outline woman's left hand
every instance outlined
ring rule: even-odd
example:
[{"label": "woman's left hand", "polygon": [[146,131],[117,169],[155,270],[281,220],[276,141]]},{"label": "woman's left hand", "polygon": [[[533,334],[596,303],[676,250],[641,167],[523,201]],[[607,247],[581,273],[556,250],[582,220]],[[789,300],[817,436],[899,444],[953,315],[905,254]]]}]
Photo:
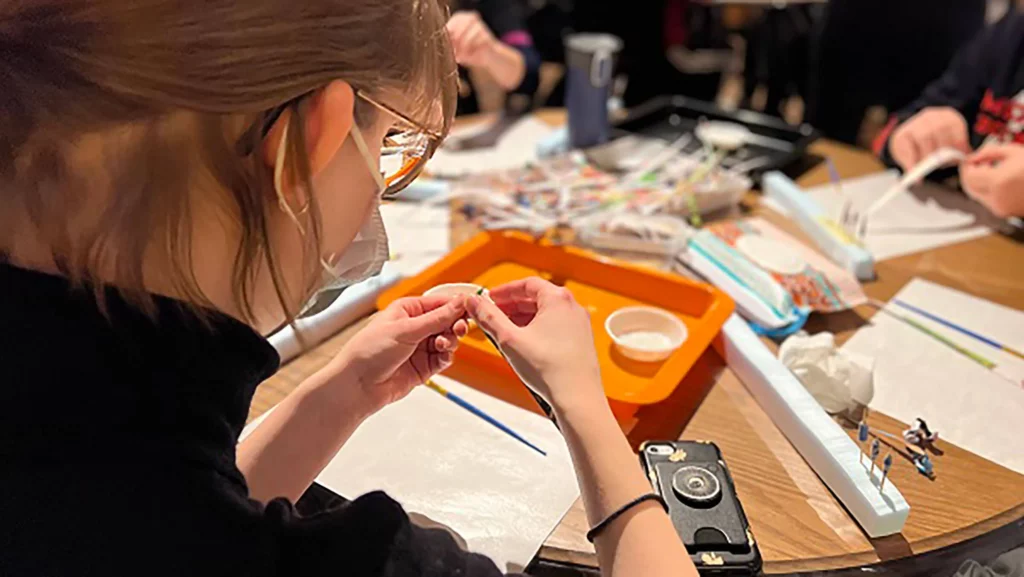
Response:
[{"label": "woman's left hand", "polygon": [[342,377],[340,386],[355,387],[358,400],[368,403],[362,408],[372,413],[395,401],[402,399],[414,388],[449,366],[459,341],[468,331],[464,298],[438,297],[415,297],[399,299],[375,316],[369,324],[355,335],[327,369]]}]

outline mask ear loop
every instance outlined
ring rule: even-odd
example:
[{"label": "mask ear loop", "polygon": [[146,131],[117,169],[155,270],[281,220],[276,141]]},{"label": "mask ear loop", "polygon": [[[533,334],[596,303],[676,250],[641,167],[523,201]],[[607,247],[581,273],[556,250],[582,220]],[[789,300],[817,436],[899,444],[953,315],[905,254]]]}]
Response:
[{"label": "mask ear loop", "polygon": [[290,126],[290,119],[285,121],[282,137],[277,148],[274,168],[273,183],[279,206],[279,207],[294,223],[302,236],[305,237],[305,230],[298,217],[308,212],[309,204],[304,207],[296,214],[285,197],[283,191],[283,179],[284,165],[285,161],[288,130]]},{"label": "mask ear loop", "polygon": [[381,194],[385,191],[387,186],[385,181],[367,146],[357,125],[353,123],[352,128],[350,132],[357,147],[366,162],[371,175],[374,179],[378,187],[377,194]]}]

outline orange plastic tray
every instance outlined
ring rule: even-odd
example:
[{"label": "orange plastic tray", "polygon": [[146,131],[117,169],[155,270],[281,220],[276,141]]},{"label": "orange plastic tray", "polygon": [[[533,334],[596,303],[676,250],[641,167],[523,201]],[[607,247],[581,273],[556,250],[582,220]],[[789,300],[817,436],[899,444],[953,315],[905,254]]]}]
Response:
[{"label": "orange plastic tray", "polygon": [[[492,287],[531,276],[538,276],[569,289],[580,304],[590,311],[606,395],[609,399],[629,405],[646,405],[660,402],[670,396],[686,374],[711,343],[735,306],[728,296],[714,287],[675,275],[610,259],[575,247],[555,246],[518,232],[491,232],[478,235],[417,276],[401,282],[381,295],[377,307],[382,308],[402,297],[420,295],[437,284],[467,282]],[[630,360],[619,354],[604,327],[605,319],[619,308],[637,305],[655,306],[673,313],[684,322],[689,336],[682,346],[663,362],[646,363]],[[456,352],[456,364],[469,363],[487,371],[500,374],[511,385],[522,386],[515,374],[479,329],[473,329]]]}]

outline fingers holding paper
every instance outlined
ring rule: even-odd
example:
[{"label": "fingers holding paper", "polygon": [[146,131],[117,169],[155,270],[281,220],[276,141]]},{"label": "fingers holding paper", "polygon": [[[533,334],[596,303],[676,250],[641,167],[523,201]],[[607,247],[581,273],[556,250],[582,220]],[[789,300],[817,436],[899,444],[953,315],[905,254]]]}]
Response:
[{"label": "fingers holding paper", "polygon": [[923,110],[901,124],[894,132],[888,144],[892,157],[903,170],[910,170],[929,155],[942,148],[950,148],[966,153],[970,152],[969,133],[967,123],[962,114],[951,107],[931,107]]}]

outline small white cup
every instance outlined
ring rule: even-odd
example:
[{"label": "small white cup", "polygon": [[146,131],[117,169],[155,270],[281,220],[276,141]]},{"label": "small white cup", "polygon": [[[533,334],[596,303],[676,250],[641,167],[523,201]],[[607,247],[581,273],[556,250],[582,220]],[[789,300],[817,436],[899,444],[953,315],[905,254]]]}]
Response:
[{"label": "small white cup", "polygon": [[664,310],[652,307],[636,306],[623,308],[614,312],[606,319],[605,329],[621,354],[628,358],[643,362],[658,362],[667,358],[684,343],[688,335],[687,327],[680,319]]}]

